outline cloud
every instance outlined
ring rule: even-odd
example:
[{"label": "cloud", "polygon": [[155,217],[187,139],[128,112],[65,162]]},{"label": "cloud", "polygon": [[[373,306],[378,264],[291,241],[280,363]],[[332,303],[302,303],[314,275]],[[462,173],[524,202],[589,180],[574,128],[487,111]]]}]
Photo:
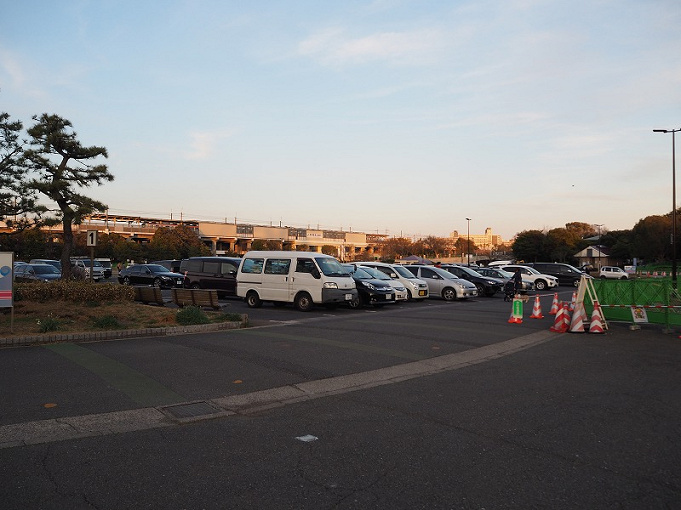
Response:
[{"label": "cloud", "polygon": [[184,154],[184,158],[191,160],[202,160],[209,159],[214,153],[218,143],[232,136],[234,132],[228,131],[219,131],[217,132],[199,132],[191,133],[189,147],[192,149]]},{"label": "cloud", "polygon": [[376,61],[385,61],[396,64],[406,64],[411,65],[433,63],[435,59],[435,55],[444,45],[444,37],[438,29],[426,29],[398,32],[382,32],[362,37],[353,38],[346,35],[344,29],[332,28],[318,32],[299,43],[298,48],[298,53],[316,60],[326,65],[361,64]]}]

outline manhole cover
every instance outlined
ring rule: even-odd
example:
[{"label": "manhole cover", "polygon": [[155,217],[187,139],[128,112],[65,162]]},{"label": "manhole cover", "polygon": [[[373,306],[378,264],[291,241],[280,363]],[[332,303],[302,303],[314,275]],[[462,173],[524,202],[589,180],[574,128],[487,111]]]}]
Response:
[{"label": "manhole cover", "polygon": [[205,416],[209,416],[219,414],[224,412],[223,410],[216,408],[204,401],[174,405],[161,408],[175,418],[180,419],[197,418]]}]

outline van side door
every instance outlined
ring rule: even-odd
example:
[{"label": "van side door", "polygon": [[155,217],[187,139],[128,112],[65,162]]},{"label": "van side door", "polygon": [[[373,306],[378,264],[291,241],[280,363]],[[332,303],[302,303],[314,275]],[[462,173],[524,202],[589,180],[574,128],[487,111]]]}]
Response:
[{"label": "van side door", "polygon": [[286,302],[290,301],[289,297],[290,279],[289,273],[291,268],[291,258],[268,258],[265,262],[263,274],[261,299],[282,302]]}]

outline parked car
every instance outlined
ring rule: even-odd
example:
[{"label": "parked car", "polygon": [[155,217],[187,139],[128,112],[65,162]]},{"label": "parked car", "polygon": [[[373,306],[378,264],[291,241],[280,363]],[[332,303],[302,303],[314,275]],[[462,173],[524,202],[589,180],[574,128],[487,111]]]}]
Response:
[{"label": "parked car", "polygon": [[599,278],[604,279],[619,279],[621,280],[628,279],[629,275],[622,269],[618,267],[612,266],[602,266],[599,271]]},{"label": "parked car", "polygon": [[527,266],[535,268],[538,272],[556,277],[558,280],[559,285],[565,285],[577,287],[582,277],[585,273],[573,266],[563,263],[557,263],[537,262],[535,263],[526,263]]},{"label": "parked car", "polygon": [[491,297],[498,292],[502,290],[504,284],[503,280],[482,275],[472,268],[468,267],[451,264],[444,264],[440,267],[446,270],[458,277],[469,281],[477,287],[478,292],[478,296],[483,296]]},{"label": "parked car", "polygon": [[97,261],[102,265],[104,273],[104,278],[106,279],[111,277],[112,275],[112,267],[111,260],[108,258],[96,258],[95,260]]},{"label": "parked car", "polygon": [[422,300],[428,297],[429,293],[429,289],[427,283],[417,278],[403,266],[395,264],[391,264],[380,262],[362,262],[363,266],[372,267],[384,273],[393,279],[402,283],[407,291],[407,300]]},{"label": "parked car", "polygon": [[[513,279],[514,274],[504,270],[497,267],[481,267],[475,270],[482,275],[499,279],[503,281],[504,285],[508,282]],[[534,286],[532,282],[528,280],[522,280],[521,292],[525,292],[533,290]]]},{"label": "parked car", "polygon": [[26,264],[19,264],[14,267],[14,279],[18,282],[53,281],[61,278],[61,271],[49,264],[41,264],[30,263]]},{"label": "parked car", "polygon": [[387,281],[377,279],[362,268],[351,264],[342,264],[342,266],[351,276],[355,283],[358,294],[357,298],[348,302],[348,306],[352,308],[358,308],[362,306],[369,305],[380,307],[388,303],[395,302],[395,295],[393,287]]},{"label": "parked car", "polygon": [[429,285],[429,297],[441,297],[448,301],[452,301],[456,299],[464,299],[478,295],[477,287],[472,283],[462,279],[458,278],[451,273],[443,269],[431,266],[415,265],[404,266],[415,276],[424,281]]},{"label": "parked car", "polygon": [[[90,274],[92,271],[92,278],[94,281],[98,281],[104,278],[104,269],[100,262],[95,259],[92,263],[92,269],[90,259],[71,259],[71,268],[78,268],[77,271],[83,274],[85,279],[90,279]],[[71,270],[75,274],[76,271]]]},{"label": "parked car", "polygon": [[150,263],[159,264],[165,267],[169,271],[177,273],[182,273],[181,269],[181,265],[182,261],[175,259],[168,259],[164,260],[151,261]]},{"label": "parked car", "polygon": [[152,285],[158,287],[182,287],[184,284],[184,276],[178,273],[169,272],[165,267],[158,264],[136,264],[127,267],[121,270],[118,275],[118,282],[125,285]]},{"label": "parked car", "polygon": [[553,288],[558,286],[558,280],[553,276],[540,273],[535,269],[526,265],[512,264],[501,266],[501,268],[509,272],[514,273],[518,267],[521,271],[523,281],[528,281],[532,283],[537,291],[542,291],[548,289]]},{"label": "parked car", "polygon": [[59,260],[47,259],[32,259],[28,262],[31,264],[48,264],[53,266],[57,268],[61,274],[61,272],[62,268],[61,263]]},{"label": "parked car", "polygon": [[231,257],[207,256],[205,257],[193,257],[181,261],[180,270],[179,272],[185,276],[185,286],[189,288],[200,289],[216,289],[219,295],[236,296],[237,274],[238,268],[241,262],[241,258]]},{"label": "parked car", "polygon": [[393,287],[395,294],[395,302],[403,301],[407,301],[408,295],[406,288],[403,284],[398,281],[391,278],[391,277],[375,268],[361,264],[357,267],[360,267],[367,272],[372,276],[377,279],[386,282]]}]

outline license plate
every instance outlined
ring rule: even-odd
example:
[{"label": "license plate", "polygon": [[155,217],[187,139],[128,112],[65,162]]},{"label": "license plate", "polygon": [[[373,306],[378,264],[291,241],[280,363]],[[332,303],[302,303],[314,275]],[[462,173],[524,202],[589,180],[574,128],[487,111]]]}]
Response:
[{"label": "license plate", "polygon": [[386,296],[386,300],[392,300],[394,299],[394,295],[392,294],[387,294]]},{"label": "license plate", "polygon": [[419,296],[424,296],[426,295],[426,291],[424,290],[420,290],[419,292]]},{"label": "license plate", "polygon": [[344,297],[346,301],[348,301],[352,300],[352,294],[345,294],[345,296]]}]

